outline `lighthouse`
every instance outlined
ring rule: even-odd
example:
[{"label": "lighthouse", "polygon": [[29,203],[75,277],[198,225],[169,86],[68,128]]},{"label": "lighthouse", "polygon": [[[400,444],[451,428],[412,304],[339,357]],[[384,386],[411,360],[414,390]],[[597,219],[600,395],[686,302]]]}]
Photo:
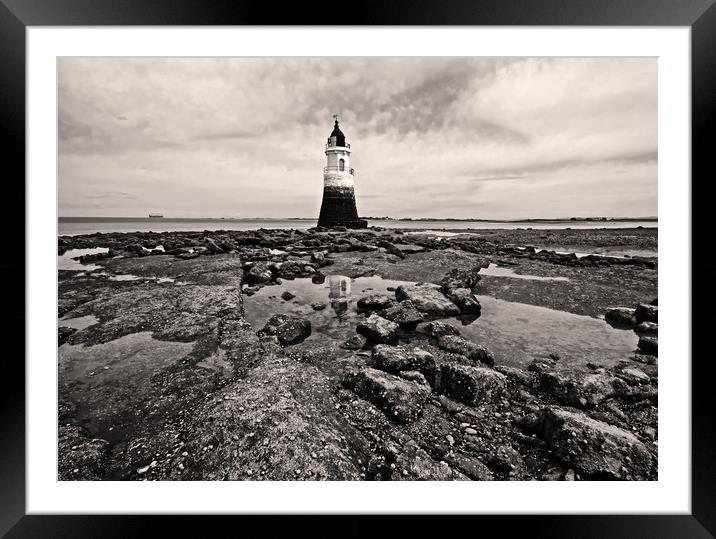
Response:
[{"label": "lighthouse", "polygon": [[324,186],[322,203],[318,222],[318,226],[329,228],[339,226],[350,228],[367,228],[367,221],[359,219],[355,200],[354,181],[354,171],[350,164],[351,148],[339,126],[338,116],[334,116],[334,127],[327,141],[325,152],[327,159],[324,169]]}]

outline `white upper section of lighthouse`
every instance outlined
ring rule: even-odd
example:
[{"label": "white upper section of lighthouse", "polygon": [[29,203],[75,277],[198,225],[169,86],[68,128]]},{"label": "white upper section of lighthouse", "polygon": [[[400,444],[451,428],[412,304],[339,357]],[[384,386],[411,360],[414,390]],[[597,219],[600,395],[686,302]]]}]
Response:
[{"label": "white upper section of lighthouse", "polygon": [[334,116],[335,120],[334,128],[328,139],[325,150],[327,158],[327,163],[324,172],[324,176],[327,180],[329,176],[339,176],[344,177],[353,175],[353,171],[350,166],[350,144],[347,143],[344,135],[339,127],[337,116]]}]

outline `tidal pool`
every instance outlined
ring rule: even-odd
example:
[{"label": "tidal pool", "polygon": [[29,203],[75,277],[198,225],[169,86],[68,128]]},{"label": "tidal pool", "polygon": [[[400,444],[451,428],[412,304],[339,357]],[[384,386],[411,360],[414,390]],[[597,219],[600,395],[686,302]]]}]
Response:
[{"label": "tidal pool", "polygon": [[[568,371],[585,370],[588,362],[608,366],[633,355],[638,339],[634,332],[615,329],[602,319],[589,317],[537,306],[507,301],[481,295],[482,313],[479,318],[462,316],[443,319],[459,328],[464,337],[486,346],[495,354],[496,364],[524,367],[534,359],[552,354],[559,357],[558,368]],[[255,329],[259,330],[274,313],[282,313],[304,317],[311,321],[313,334],[306,340],[319,342],[327,338],[339,344],[354,335],[356,326],[361,317],[356,306],[357,300],[366,295],[380,293],[394,295],[393,291],[386,290],[411,282],[384,279],[378,276],[351,278],[333,274],[320,283],[307,279],[286,280],[280,285],[262,287],[255,295],[244,298],[245,316]],[[297,296],[289,301],[281,300],[281,295],[286,289]],[[327,304],[323,310],[314,310],[313,303]]]},{"label": "tidal pool", "polygon": [[480,275],[521,279],[545,281],[569,281],[569,278],[561,276],[553,277],[539,276],[527,274],[517,274],[510,268],[503,267],[493,263],[490,263],[488,267],[480,269]]},{"label": "tidal pool", "polygon": [[90,271],[98,269],[101,269],[101,266],[89,263],[87,264],[83,264],[73,258],[85,255],[103,253],[108,252],[109,248],[89,248],[87,249],[71,249],[58,256],[58,270],[83,270]]}]

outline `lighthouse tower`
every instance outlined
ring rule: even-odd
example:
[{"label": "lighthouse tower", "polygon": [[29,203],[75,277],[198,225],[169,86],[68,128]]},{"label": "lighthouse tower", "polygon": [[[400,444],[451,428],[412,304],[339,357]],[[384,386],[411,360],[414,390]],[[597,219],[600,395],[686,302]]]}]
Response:
[{"label": "lighthouse tower", "polygon": [[353,176],[354,172],[350,165],[350,159],[351,149],[339,127],[338,117],[334,116],[335,122],[334,127],[325,147],[327,162],[324,168],[324,185],[323,198],[318,222],[318,226],[327,228],[339,226],[350,228],[367,228],[367,221],[359,219],[355,199]]}]

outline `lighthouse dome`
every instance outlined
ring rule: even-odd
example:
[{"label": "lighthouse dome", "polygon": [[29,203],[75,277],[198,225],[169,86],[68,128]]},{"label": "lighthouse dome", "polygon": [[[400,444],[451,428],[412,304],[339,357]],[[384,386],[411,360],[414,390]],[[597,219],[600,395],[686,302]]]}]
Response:
[{"label": "lighthouse dome", "polygon": [[335,137],[335,146],[346,147],[345,136],[339,127],[338,121],[336,118],[335,122],[334,127],[329,139]]}]

